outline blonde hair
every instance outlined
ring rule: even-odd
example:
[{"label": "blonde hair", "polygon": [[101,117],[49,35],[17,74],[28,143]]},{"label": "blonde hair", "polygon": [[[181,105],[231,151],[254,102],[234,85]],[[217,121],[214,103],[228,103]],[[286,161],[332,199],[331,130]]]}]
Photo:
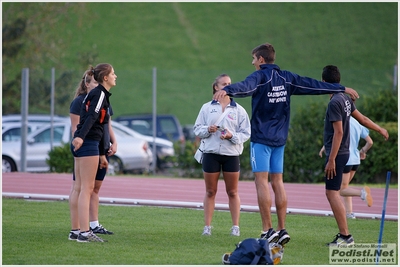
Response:
[{"label": "blonde hair", "polygon": [[213,93],[214,95],[216,91],[215,88],[217,85],[220,79],[224,77],[228,77],[230,76],[224,73],[222,74],[221,74],[215,78],[214,82],[212,84]]},{"label": "blonde hair", "polygon": [[76,89],[74,97],[75,98],[81,95],[87,94],[87,84],[91,82],[91,77],[94,75],[92,69],[93,67],[89,68],[91,69],[85,71],[81,80]]}]

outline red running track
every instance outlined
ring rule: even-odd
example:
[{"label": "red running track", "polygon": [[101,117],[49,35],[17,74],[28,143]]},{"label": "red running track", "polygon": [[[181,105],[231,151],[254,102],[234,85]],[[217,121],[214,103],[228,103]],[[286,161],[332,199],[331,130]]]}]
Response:
[{"label": "red running track", "polygon": [[[191,179],[135,176],[107,176],[100,191],[100,200],[103,204],[108,202],[137,204],[164,205],[181,206],[183,202],[195,207],[201,207],[205,191],[204,181],[200,179]],[[43,195],[57,197],[68,198],[72,180],[71,174],[42,173],[2,173],[2,188],[3,196],[39,198]],[[324,185],[284,183],[288,199],[288,212],[295,213],[304,213],[325,215],[331,212],[330,207],[325,195]],[[380,218],[382,214],[385,188],[370,188],[374,200],[373,207],[367,207],[366,203],[357,197],[353,197],[353,209],[357,217],[370,217]],[[253,181],[239,181],[239,193],[241,200],[242,210],[258,211],[255,186]],[[385,219],[398,220],[398,190],[389,188],[385,215]],[[228,204],[228,199],[226,195],[224,182],[220,179],[216,199],[216,208],[226,208]],[[273,212],[275,211],[273,200]]]}]

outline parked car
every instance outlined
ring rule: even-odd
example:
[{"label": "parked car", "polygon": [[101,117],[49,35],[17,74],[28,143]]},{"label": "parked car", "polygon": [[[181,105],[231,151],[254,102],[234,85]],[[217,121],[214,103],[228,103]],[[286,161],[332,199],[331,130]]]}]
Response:
[{"label": "parked car", "polygon": [[[144,135],[121,124],[112,120],[113,129],[118,130],[135,138],[147,140],[150,149],[153,153],[153,142],[156,146],[156,152],[157,168],[162,169],[171,165],[167,161],[167,157],[171,157],[175,155],[173,144],[171,141],[161,138],[156,137],[154,141],[152,136]],[[21,120],[21,115],[14,114],[12,115],[6,115],[2,117],[5,118],[5,122],[3,122],[3,141],[19,140],[20,136]],[[49,126],[51,118],[49,115],[28,115],[28,133],[29,133],[45,123]],[[54,118],[53,117],[53,121],[62,121],[70,118],[65,116],[58,116]],[[8,129],[9,131],[5,133],[5,129]]]},{"label": "parked car", "polygon": [[[174,115],[168,114],[161,114],[156,116],[156,126],[157,130],[156,137],[163,138],[174,142],[179,141],[182,145],[185,141],[185,139],[180,122]],[[144,135],[153,136],[153,114],[141,114],[139,115],[126,115],[120,116],[114,119],[116,121]]]},{"label": "parked car", "polygon": [[[8,122],[2,124],[2,142],[19,141],[21,138],[21,122]],[[39,128],[39,127],[43,125],[43,123],[28,123],[27,128],[27,132],[28,134]]]},{"label": "parked car", "polygon": [[[8,115],[2,115],[2,141],[5,142],[12,141],[16,141],[20,140],[21,136],[21,125],[22,127],[21,121],[22,117],[21,114],[10,114]],[[55,115],[53,118],[49,115],[41,114],[31,114],[27,116],[27,132],[28,134],[37,129],[45,124],[50,124],[52,119],[53,122],[62,121],[68,117]]]},{"label": "parked car", "polygon": [[189,140],[193,142],[197,140],[198,142],[199,140],[199,139],[194,133],[194,129],[193,131],[194,124],[187,124],[182,127],[182,129],[186,140],[187,142]]},{"label": "parked car", "polygon": [[172,142],[168,140],[161,138],[156,137],[154,141],[152,136],[144,135],[113,120],[112,121],[112,125],[114,132],[118,131],[131,136],[135,138],[142,139],[146,140],[148,143],[151,151],[153,152],[153,143],[155,143],[156,149],[156,154],[157,166],[160,170],[166,167],[170,167],[170,163],[168,161],[168,157],[172,157],[176,154]]},{"label": "parked car", "polygon": [[[39,124],[50,123],[52,119],[53,121],[54,122],[61,121],[65,120],[66,116],[53,115],[55,116],[51,117],[50,115],[42,114],[28,114],[27,119],[28,123],[35,123]],[[2,115],[2,123],[21,122],[22,117],[21,114],[11,114],[7,115]]]},{"label": "parked car", "polygon": [[[110,158],[109,169],[109,173],[134,172],[146,172],[150,170],[153,158],[152,153],[146,140],[133,137],[116,130],[115,134],[118,141],[118,148],[117,153]],[[51,124],[46,124],[28,135],[27,140],[27,149],[26,153],[27,157],[27,172],[46,172],[50,169],[46,162],[46,158],[48,158],[48,154],[51,149],[50,138]],[[2,172],[11,172],[21,170],[21,141],[16,141],[4,142],[2,145],[2,157],[3,167]],[[69,118],[65,118],[63,122],[57,122],[53,124],[53,147],[59,146],[65,143],[71,142],[71,126]]]}]

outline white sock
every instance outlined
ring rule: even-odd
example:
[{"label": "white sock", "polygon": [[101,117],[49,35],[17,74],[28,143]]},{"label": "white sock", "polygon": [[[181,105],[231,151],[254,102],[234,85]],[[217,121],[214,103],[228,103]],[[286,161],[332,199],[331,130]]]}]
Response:
[{"label": "white sock", "polygon": [[81,232],[79,233],[86,237],[87,236],[89,235],[90,231],[86,231],[88,232]]},{"label": "white sock", "polygon": [[90,224],[90,228],[94,229],[95,228],[98,226],[99,226],[99,221],[91,221]]}]

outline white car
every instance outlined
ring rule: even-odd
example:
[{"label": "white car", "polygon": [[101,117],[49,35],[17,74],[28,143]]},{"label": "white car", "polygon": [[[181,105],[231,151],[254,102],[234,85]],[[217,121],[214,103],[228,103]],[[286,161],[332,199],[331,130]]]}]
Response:
[{"label": "white car", "polygon": [[[138,139],[143,139],[147,141],[150,149],[153,153],[153,143],[156,147],[156,156],[157,166],[160,170],[171,165],[167,160],[167,157],[173,157],[175,153],[172,141],[157,137],[153,141],[153,137],[141,134],[140,133],[113,120],[112,119],[112,124],[114,131],[119,131],[121,135],[126,134]],[[10,115],[2,115],[3,131],[3,142],[14,140],[16,141],[20,139],[21,118],[21,114],[14,114]],[[41,114],[31,114],[27,116],[28,126],[28,133],[36,129],[44,124],[50,125],[51,120],[52,118],[54,123],[62,121],[69,119],[69,117],[63,116],[59,116],[55,115],[53,118],[49,115]],[[5,131],[5,126],[8,130],[8,132]]]},{"label": "white car", "polygon": [[[153,158],[152,153],[146,140],[133,137],[120,131],[116,130],[115,134],[118,141],[118,148],[117,153],[110,158],[109,169],[109,173],[134,172],[146,172],[150,170]],[[27,172],[48,172],[50,169],[46,162],[46,158],[48,158],[48,154],[51,149],[51,142],[50,138],[51,124],[46,124],[35,131],[34,131],[27,136],[27,149],[26,153],[27,157]],[[21,171],[21,143],[19,139],[18,141],[2,142],[2,152],[3,172]],[[71,138],[71,129],[70,119],[66,117],[62,122],[57,122],[53,123],[53,147],[59,146],[70,142]]]},{"label": "white car", "polygon": [[162,138],[156,137],[155,139],[151,136],[144,135],[132,129],[117,122],[112,120],[112,125],[114,132],[122,132],[131,136],[135,138],[143,139],[147,141],[149,145],[151,151],[153,152],[153,146],[155,143],[156,149],[157,163],[157,167],[161,169],[169,166],[167,159],[167,157],[172,157],[176,154],[173,146],[173,142]]},{"label": "white car", "polygon": [[[53,121],[54,122],[63,121],[64,119],[68,117],[56,115],[55,114],[52,118],[50,115],[42,114],[28,114],[27,119],[28,123],[35,123],[39,124],[50,123],[52,119]],[[2,124],[15,122],[16,123],[21,122],[22,117],[21,114],[11,114],[7,115],[2,115]]]},{"label": "white car", "polygon": [[[2,142],[20,141],[21,137],[21,122],[8,122],[2,124]],[[27,132],[28,134],[39,128],[39,127],[43,125],[43,123],[28,123],[27,128]]]}]

